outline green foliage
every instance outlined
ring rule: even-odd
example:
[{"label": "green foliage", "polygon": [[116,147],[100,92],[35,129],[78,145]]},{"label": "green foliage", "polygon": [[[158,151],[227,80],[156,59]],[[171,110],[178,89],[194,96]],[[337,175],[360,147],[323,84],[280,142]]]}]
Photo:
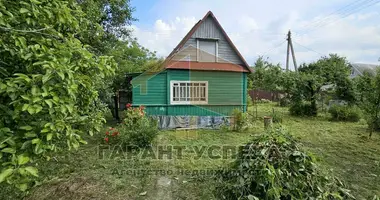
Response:
[{"label": "green foliage", "polygon": [[279,112],[273,112],[271,116],[272,118],[273,123],[282,123],[283,119],[283,115]]},{"label": "green foliage", "polygon": [[372,135],[372,130],[380,130],[380,70],[378,70],[376,76],[372,76],[371,74],[367,73],[360,77],[356,81],[358,94],[358,104],[360,108],[364,111],[365,115],[367,121]]},{"label": "green foliage", "polygon": [[138,44],[137,39],[131,37],[130,33],[132,29],[128,27],[135,20],[132,15],[134,9],[130,4],[130,0],[78,0],[79,5],[86,14],[86,18],[91,22],[83,26],[86,31],[78,32],[77,34],[77,38],[84,43],[89,45],[89,50],[97,55],[104,56],[112,56],[117,64],[118,66],[115,75],[106,80],[99,82],[100,84],[98,89],[100,98],[101,101],[107,104],[111,107],[113,106],[113,101],[112,96],[121,89],[130,90],[130,85],[125,76],[126,73],[137,72],[143,71],[145,66],[152,60],[156,59],[155,53],[150,51]]},{"label": "green foliage", "polygon": [[125,110],[125,117],[122,124],[116,128],[120,131],[119,142],[125,145],[129,145],[138,147],[143,148],[151,145],[154,140],[158,134],[158,128],[157,121],[147,116],[146,116],[143,105],[138,108],[133,108],[127,105],[127,110]]},{"label": "green foliage", "polygon": [[284,107],[286,107],[290,105],[291,104],[291,100],[289,98],[285,97],[283,98],[281,98],[279,102],[279,106]]},{"label": "green foliage", "polygon": [[361,113],[360,109],[354,106],[340,105],[334,105],[330,107],[328,112],[331,114],[331,120],[336,121],[344,121],[357,122],[359,121],[361,117]]},{"label": "green foliage", "polygon": [[34,162],[41,157],[46,157],[49,152],[55,151],[65,148],[78,148],[80,144],[87,143],[81,138],[85,134],[93,134],[99,131],[104,122],[102,106],[97,100],[99,83],[114,73],[115,66],[110,58],[92,54],[83,43],[76,38],[76,34],[86,30],[82,28],[90,23],[74,0],[63,1],[53,0],[30,0],[24,1],[2,0],[0,4],[0,54],[2,66],[0,77],[0,157],[2,164],[0,168],[0,181],[13,185],[24,192],[39,173]]},{"label": "green foliage", "polygon": [[82,9],[90,23],[83,26],[86,31],[80,32],[78,35],[78,37],[82,42],[91,46],[91,51],[99,55],[106,55],[113,49],[118,47],[114,46],[122,43],[119,38],[125,40],[129,39],[131,30],[128,29],[128,26],[135,20],[132,15],[134,8],[130,4],[130,0],[77,0],[78,4]]},{"label": "green foliage", "polygon": [[104,143],[109,144],[118,144],[120,140],[120,133],[118,129],[117,128],[109,127],[108,130],[106,130],[104,137]]},{"label": "green foliage", "polygon": [[292,103],[291,107],[289,109],[290,114],[294,116],[316,116],[315,108],[311,103],[307,102],[305,102],[301,101],[301,102]]},{"label": "green foliage", "polygon": [[[331,85],[336,87],[336,96],[342,100],[346,100],[351,103],[355,103],[355,96],[351,81],[348,78],[350,69],[345,58],[331,53],[328,57],[323,57],[314,63],[304,64],[299,68],[299,73],[294,75],[294,84],[290,91],[290,95],[293,103],[293,114],[300,115],[317,115],[318,110],[317,107],[317,101],[321,94],[321,90],[322,86]],[[303,101],[310,102],[310,106],[305,106],[306,111],[302,113],[299,109],[304,106]]]},{"label": "green foliage", "polygon": [[253,103],[252,99],[250,95],[247,95],[247,101],[246,102],[247,106],[252,106],[253,104]]},{"label": "green foliage", "polygon": [[286,199],[348,199],[352,197],[339,181],[334,177],[327,176],[315,163],[314,158],[300,149],[297,143],[291,136],[291,135],[281,128],[277,128],[265,134],[256,135],[251,142],[244,146],[239,153],[237,160],[218,177],[219,185],[216,192],[221,199],[265,199],[267,200]]},{"label": "green foliage", "polygon": [[281,82],[282,70],[279,64],[275,65],[270,63],[262,57],[259,57],[256,61],[253,69],[254,73],[248,75],[248,85],[250,89],[259,89],[271,91],[276,91],[281,90],[282,86]]},{"label": "green foliage", "polygon": [[256,103],[260,103],[267,104],[272,103],[272,101],[267,99],[260,99],[256,101]]},{"label": "green foliage", "polygon": [[236,109],[233,110],[233,128],[232,126],[233,131],[241,131],[243,129],[244,123],[244,115],[241,110],[236,108]]},{"label": "green foliage", "polygon": [[357,103],[357,98],[356,89],[353,81],[348,77],[344,78],[343,78],[336,80],[335,92],[334,93],[334,98],[337,99],[346,101],[349,105],[353,105]]}]

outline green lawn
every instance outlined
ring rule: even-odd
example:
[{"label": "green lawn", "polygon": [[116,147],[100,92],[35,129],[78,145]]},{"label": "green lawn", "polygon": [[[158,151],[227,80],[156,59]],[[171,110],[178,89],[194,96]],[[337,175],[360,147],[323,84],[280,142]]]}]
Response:
[{"label": "green lawn", "polygon": [[[217,147],[221,146],[225,147],[243,145],[250,140],[251,135],[263,132],[263,116],[268,115],[274,110],[283,116],[283,124],[302,144],[303,148],[316,156],[319,164],[324,168],[340,178],[352,190],[352,194],[359,199],[366,199],[375,195],[380,196],[380,137],[377,133],[369,140],[365,122],[351,123],[330,122],[324,113],[314,118],[298,118],[289,116],[286,108],[277,107],[273,104],[258,104],[257,109],[258,119],[252,123],[251,129],[240,133],[217,130],[165,131],[159,134],[155,146],[167,146],[188,147],[183,152],[182,156],[173,153],[172,158],[154,159],[148,151],[139,154],[146,159],[124,158],[119,154],[110,157],[110,151],[104,149],[105,157],[99,156],[97,146],[103,142],[101,136],[88,138],[89,144],[82,147],[77,151],[57,155],[48,162],[40,162],[41,174],[40,185],[32,189],[26,199],[144,199],[214,199],[213,191],[213,181],[211,176],[202,174],[203,170],[219,169],[233,161],[229,155],[227,159],[212,159],[205,154],[199,158],[197,152],[193,152],[195,147]],[[17,196],[8,196],[13,190],[5,188],[0,194],[0,199],[13,199]],[[139,170],[151,170],[152,175],[136,174],[128,174]],[[249,112],[255,115],[257,107],[250,107]],[[213,154],[220,155],[223,151],[216,148]]]}]

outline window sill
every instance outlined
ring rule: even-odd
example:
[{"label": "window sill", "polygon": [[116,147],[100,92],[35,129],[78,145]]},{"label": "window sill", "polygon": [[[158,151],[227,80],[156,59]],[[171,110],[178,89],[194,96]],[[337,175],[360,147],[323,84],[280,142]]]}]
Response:
[{"label": "window sill", "polygon": [[206,105],[209,103],[207,102],[171,102],[170,105]]}]

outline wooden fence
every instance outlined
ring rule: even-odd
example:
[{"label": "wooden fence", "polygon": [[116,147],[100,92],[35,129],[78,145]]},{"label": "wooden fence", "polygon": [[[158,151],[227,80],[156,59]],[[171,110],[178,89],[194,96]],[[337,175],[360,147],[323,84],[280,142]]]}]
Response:
[{"label": "wooden fence", "polygon": [[278,101],[282,98],[284,94],[279,92],[268,91],[262,90],[249,90],[249,92],[248,92],[252,100],[252,101],[265,99],[267,100],[274,101]]}]

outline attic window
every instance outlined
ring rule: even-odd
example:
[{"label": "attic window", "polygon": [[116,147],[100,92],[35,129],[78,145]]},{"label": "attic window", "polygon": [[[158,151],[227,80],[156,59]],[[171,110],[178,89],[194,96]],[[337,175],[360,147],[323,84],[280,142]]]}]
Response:
[{"label": "attic window", "polygon": [[218,62],[218,40],[214,39],[197,39],[197,50],[198,48],[197,55],[197,61],[202,62]]}]

